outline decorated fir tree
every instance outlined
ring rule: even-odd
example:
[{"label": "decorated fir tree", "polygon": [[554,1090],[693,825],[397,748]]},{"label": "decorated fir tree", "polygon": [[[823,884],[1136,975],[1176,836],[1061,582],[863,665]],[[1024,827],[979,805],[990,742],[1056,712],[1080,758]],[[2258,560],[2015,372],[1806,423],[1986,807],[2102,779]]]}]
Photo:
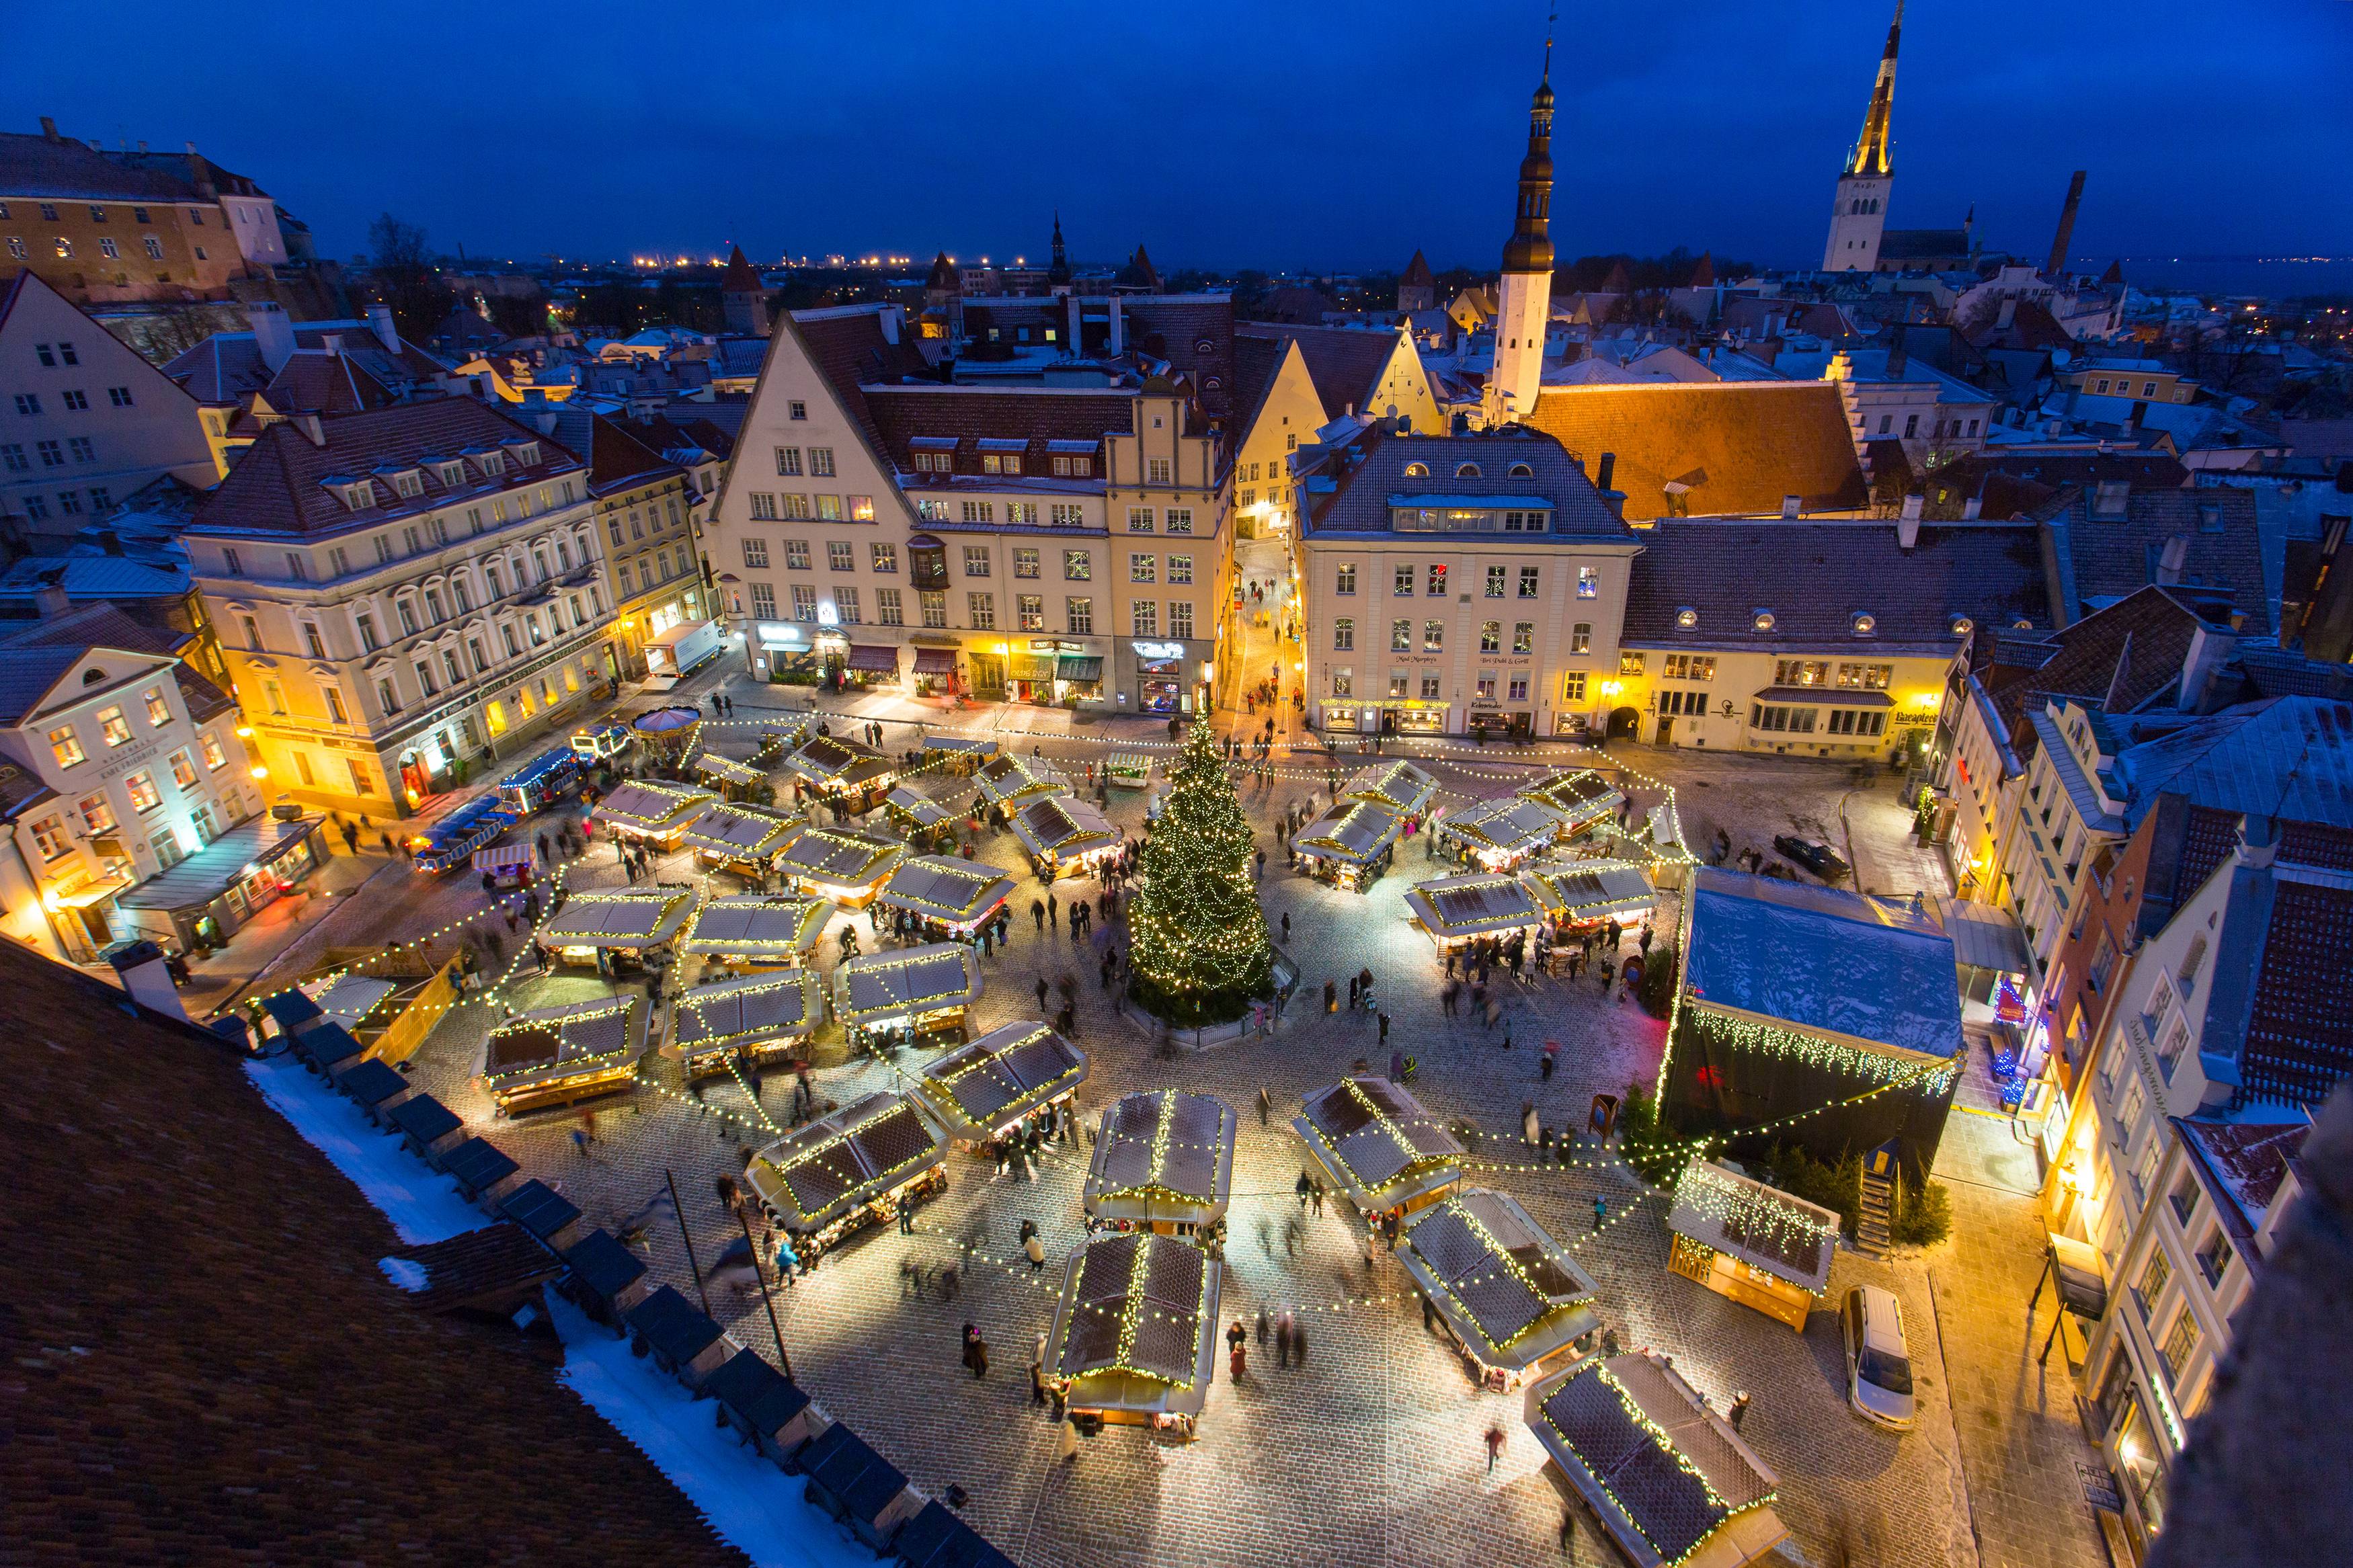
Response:
[{"label": "decorated fir tree", "polygon": [[1188,1026],[1240,1017],[1253,999],[1271,994],[1273,952],[1269,929],[1257,898],[1252,864],[1254,840],[1208,725],[1198,722],[1191,730],[1173,767],[1160,816],[1141,854],[1141,885],[1130,910],[1134,996],[1162,1019]]}]

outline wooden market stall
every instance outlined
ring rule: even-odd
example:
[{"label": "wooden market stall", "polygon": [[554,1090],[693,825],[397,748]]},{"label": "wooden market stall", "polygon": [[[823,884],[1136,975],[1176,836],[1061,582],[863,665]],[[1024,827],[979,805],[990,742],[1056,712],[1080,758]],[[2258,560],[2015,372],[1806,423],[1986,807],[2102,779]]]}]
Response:
[{"label": "wooden market stall", "polygon": [[1519,792],[1521,797],[1546,807],[1559,818],[1559,837],[1565,840],[1614,817],[1626,802],[1626,797],[1609,775],[1588,769],[1556,772]]},{"label": "wooden market stall", "polygon": [[1108,784],[1116,787],[1140,789],[1149,787],[1154,769],[1154,759],[1146,753],[1123,751],[1110,753],[1103,765],[1103,777]]},{"label": "wooden market stall", "polygon": [[1725,1297],[1778,1320],[1802,1333],[1812,1307],[1827,1287],[1841,1222],[1837,1213],[1755,1180],[1725,1163],[1693,1160],[1679,1180],[1667,1226],[1672,1236],[1668,1268]]},{"label": "wooden market stall", "polygon": [[1387,806],[1357,799],[1338,801],[1293,838],[1292,844],[1311,876],[1353,891],[1365,892],[1391,864],[1403,825],[1402,816]]},{"label": "wooden market stall", "polygon": [[775,870],[777,852],[804,824],[772,809],[752,805],[720,802],[711,805],[684,828],[681,841],[694,852],[696,864],[708,868],[731,870],[745,876],[765,876]]},{"label": "wooden market stall", "polygon": [[1306,1095],[1302,1115],[1291,1123],[1313,1166],[1369,1221],[1387,1211],[1409,1215],[1447,1196],[1461,1185],[1463,1149],[1451,1131],[1437,1121],[1405,1088],[1378,1076],[1356,1075]]},{"label": "wooden market stall", "polygon": [[1367,802],[1381,806],[1401,817],[1420,816],[1427,811],[1440,788],[1433,775],[1414,763],[1400,758],[1376,763],[1351,774],[1339,787],[1339,799]]},{"label": "wooden market stall", "polygon": [[772,854],[776,871],[792,879],[794,888],[806,895],[827,898],[845,909],[860,910],[871,903],[905,857],[905,847],[896,841],[852,830],[803,826],[797,828]]},{"label": "wooden market stall", "polygon": [[1634,1568],[1736,1568],[1771,1556],[1789,1534],[1771,1508],[1778,1479],[1725,1420],[1657,1352],[1635,1352],[1608,1359],[1589,1358],[1529,1385],[1524,1395],[1524,1419],[1554,1467],[1559,1483],[1586,1503]]},{"label": "wooden market stall", "polygon": [[912,1095],[878,1092],[803,1126],[757,1152],[744,1170],[745,1184],[774,1222],[790,1232],[804,1264],[863,1228],[888,1219],[901,1195],[920,1203],[946,1189],[946,1175],[942,1164],[946,1140]]},{"label": "wooden market stall", "polygon": [[1096,1234],[1071,1254],[1048,1340],[1047,1371],[1082,1431],[1095,1432],[1107,1424],[1146,1426],[1191,1438],[1215,1373],[1222,1266],[1195,1243],[1157,1234]]},{"label": "wooden market stall", "polygon": [[950,772],[938,772],[902,777],[886,795],[883,803],[892,821],[912,828],[927,831],[944,826],[969,814],[975,789],[968,777]]},{"label": "wooden market stall", "polygon": [[1434,828],[1442,849],[1463,864],[1491,872],[1513,869],[1553,845],[1558,837],[1562,820],[1548,806],[1527,799],[1507,798],[1484,801],[1440,818]]},{"label": "wooden market stall", "polygon": [[1599,1287],[1566,1249],[1509,1194],[1483,1188],[1463,1190],[1425,1208],[1405,1227],[1396,1256],[1444,1323],[1475,1383],[1503,1393],[1546,1373],[1577,1354],[1576,1346],[1601,1326],[1594,1307]]},{"label": "wooden market stall", "polygon": [[756,767],[705,749],[695,760],[691,771],[702,783],[718,791],[724,799],[733,801],[757,799],[770,788],[766,773]]},{"label": "wooden market stall", "polygon": [[687,828],[718,799],[712,792],[700,787],[646,780],[623,782],[596,805],[591,816],[595,823],[617,837],[666,852],[677,850]]},{"label": "wooden market stall", "polygon": [[858,742],[820,733],[805,733],[798,746],[786,757],[784,766],[807,781],[822,797],[856,813],[870,809],[885,796],[896,780],[899,764],[894,760]]},{"label": "wooden market stall", "polygon": [[1237,1126],[1235,1112],[1223,1101],[1208,1096],[1166,1089],[1128,1094],[1104,1109],[1082,1196],[1090,1221],[1187,1237],[1220,1223],[1229,1205]]},{"label": "wooden market stall", "polygon": [[835,907],[828,900],[804,896],[746,894],[712,899],[703,903],[677,940],[679,952],[733,968],[754,971],[803,966],[809,963]]},{"label": "wooden market stall", "polygon": [[1649,916],[1656,905],[1656,890],[1646,868],[1635,862],[1609,859],[1543,863],[1523,870],[1521,880],[1547,919],[1556,927],[1573,930],[1598,926],[1613,918],[1629,922]]},{"label": "wooden market stall", "polygon": [[999,752],[997,740],[933,732],[925,737],[923,748],[925,763],[938,763],[942,771],[953,776],[969,777],[977,766]]},{"label": "wooden market stall", "polygon": [[591,965],[608,974],[626,965],[642,966],[669,949],[694,910],[697,897],[690,888],[660,887],[574,893],[537,928],[533,939],[552,963]]},{"label": "wooden market stall", "polygon": [[825,1019],[823,983],[814,970],[798,970],[726,980],[693,987],[681,994],[671,1005],[669,1036],[659,1053],[681,1062],[688,1079],[727,1071],[732,1061],[740,1057],[755,1065],[794,1056]]},{"label": "wooden market stall", "polygon": [[1441,952],[1485,936],[1504,941],[1516,931],[1532,939],[1546,919],[1529,889],[1516,877],[1483,871],[1417,883],[1405,894],[1406,906]]},{"label": "wooden market stall", "polygon": [[853,1047],[883,1037],[962,1039],[970,1007],[978,1000],[982,987],[977,953],[963,943],[937,943],[863,954],[844,961],[836,970],[836,1013],[847,1028]]},{"label": "wooden market stall", "polygon": [[647,1045],[645,1001],[634,995],[607,997],[525,1012],[497,1026],[486,1038],[481,1079],[501,1117],[626,1089],[635,1079]]},{"label": "wooden market stall", "polygon": [[952,857],[928,856],[907,858],[895,868],[875,901],[882,907],[906,910],[919,919],[927,936],[936,939],[968,939],[1004,905],[1015,888],[1011,879],[992,865]]},{"label": "wooden market stall", "polygon": [[1010,806],[1010,803],[1033,795],[1070,788],[1058,773],[1041,759],[1005,752],[983,761],[973,775],[983,798],[991,805]]},{"label": "wooden market stall", "polygon": [[1088,1076],[1088,1054],[1043,1023],[1032,1021],[1003,1025],[927,1065],[914,1086],[953,1141],[986,1143],[1002,1138],[1024,1121],[1069,1100]]},{"label": "wooden market stall", "polygon": [[1092,875],[1103,859],[1119,850],[1123,840],[1120,831],[1092,804],[1067,793],[1028,797],[1014,808],[1010,826],[1036,865],[1054,878]]}]

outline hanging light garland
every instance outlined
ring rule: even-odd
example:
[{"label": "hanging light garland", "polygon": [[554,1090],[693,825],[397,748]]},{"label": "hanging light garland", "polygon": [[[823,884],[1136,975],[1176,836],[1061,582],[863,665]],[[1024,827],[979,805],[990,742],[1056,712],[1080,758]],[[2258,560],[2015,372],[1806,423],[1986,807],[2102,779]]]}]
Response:
[{"label": "hanging light garland", "polygon": [[[1915,1063],[1912,1058],[1863,1048],[1807,1032],[1721,1014],[1711,1009],[1694,1008],[1691,1016],[1698,1030],[1732,1049],[1778,1057],[1794,1058],[1818,1068],[1885,1083],[1900,1078],[1915,1079]],[[1950,1063],[1931,1063],[1925,1075],[1917,1078],[1933,1093],[1941,1094],[1950,1083],[1953,1068]]]}]

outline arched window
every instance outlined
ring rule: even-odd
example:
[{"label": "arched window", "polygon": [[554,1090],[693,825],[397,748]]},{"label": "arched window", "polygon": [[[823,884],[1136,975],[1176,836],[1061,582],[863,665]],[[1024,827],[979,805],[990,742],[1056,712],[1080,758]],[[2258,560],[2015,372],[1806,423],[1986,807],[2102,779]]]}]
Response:
[{"label": "arched window", "polygon": [[1406,478],[1423,478],[1428,476],[1429,470],[1425,464],[1419,462],[1408,463],[1403,471]]},{"label": "arched window", "polygon": [[1524,463],[1514,463],[1507,469],[1507,478],[1534,478],[1533,469],[1530,465]]},{"label": "arched window", "polygon": [[1458,479],[1476,479],[1482,477],[1482,470],[1476,463],[1465,462],[1458,466],[1454,475]]}]

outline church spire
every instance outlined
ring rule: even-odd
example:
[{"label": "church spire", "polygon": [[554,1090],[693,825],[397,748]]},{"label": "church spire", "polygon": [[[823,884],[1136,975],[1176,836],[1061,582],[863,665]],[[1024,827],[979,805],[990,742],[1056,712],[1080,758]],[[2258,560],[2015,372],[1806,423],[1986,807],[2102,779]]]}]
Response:
[{"label": "church spire", "polygon": [[1548,216],[1554,169],[1549,148],[1555,98],[1549,84],[1550,42],[1547,38],[1543,76],[1531,100],[1529,142],[1518,174],[1518,199],[1514,230],[1503,253],[1504,272],[1539,272],[1549,275],[1554,267],[1554,250],[1548,233]]},{"label": "church spire", "polygon": [[1897,1],[1862,132],[1851,153],[1844,173],[1860,175],[1885,175],[1891,172],[1892,103],[1905,0]]},{"label": "church spire", "polygon": [[1047,276],[1049,283],[1069,283],[1072,278],[1068,261],[1065,244],[1057,209],[1054,215],[1050,248],[1050,262]]}]

